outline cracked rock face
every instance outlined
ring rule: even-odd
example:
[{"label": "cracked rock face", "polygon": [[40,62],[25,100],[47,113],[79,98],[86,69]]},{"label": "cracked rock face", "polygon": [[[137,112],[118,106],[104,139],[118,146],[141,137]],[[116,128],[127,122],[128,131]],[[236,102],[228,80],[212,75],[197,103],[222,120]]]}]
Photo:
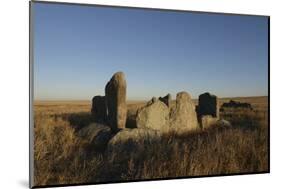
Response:
[{"label": "cracked rock face", "polygon": [[170,129],[175,131],[178,132],[183,132],[187,131],[199,129],[198,124],[197,117],[195,109],[195,107],[190,96],[187,92],[181,92],[177,94],[176,99],[176,106],[171,110],[170,117]]},{"label": "cracked rock face", "polygon": [[145,128],[152,129],[160,131],[168,130],[169,126],[169,109],[166,104],[159,100],[155,100],[155,99],[145,104],[147,105],[139,109],[137,113],[136,122],[137,128]]}]

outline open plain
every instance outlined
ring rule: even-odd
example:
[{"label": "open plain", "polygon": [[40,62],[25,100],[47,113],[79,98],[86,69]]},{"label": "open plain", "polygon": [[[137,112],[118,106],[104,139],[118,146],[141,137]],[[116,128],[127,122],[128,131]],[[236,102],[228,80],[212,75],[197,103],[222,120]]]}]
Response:
[{"label": "open plain", "polygon": [[[35,185],[77,184],[78,183],[96,183],[112,181],[129,180],[136,180],[198,176],[244,173],[249,173],[268,172],[269,167],[268,162],[268,97],[263,97],[249,97],[227,98],[219,99],[220,105],[224,102],[231,100],[250,103],[254,110],[250,111],[239,110],[229,112],[225,111],[220,113],[220,117],[227,119],[231,122],[232,127],[213,127],[200,131],[196,131],[185,134],[177,134],[172,132],[164,134],[160,140],[127,154],[109,153],[105,150],[94,149],[89,142],[77,134],[79,130],[93,122],[91,114],[91,101],[34,101],[34,161]],[[129,119],[134,119],[137,110],[145,105],[145,101],[127,101],[127,124],[131,124]],[[195,98],[193,103],[198,104]]]}]

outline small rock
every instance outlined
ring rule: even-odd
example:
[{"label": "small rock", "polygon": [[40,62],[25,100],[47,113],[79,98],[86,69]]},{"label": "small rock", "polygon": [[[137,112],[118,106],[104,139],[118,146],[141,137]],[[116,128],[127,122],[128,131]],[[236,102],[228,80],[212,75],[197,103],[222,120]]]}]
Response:
[{"label": "small rock", "polygon": [[224,119],[219,119],[216,123],[216,125],[226,127],[232,127],[232,124],[228,121]]},{"label": "small rock", "polygon": [[107,126],[102,124],[97,123],[93,123],[79,130],[78,135],[80,137],[89,144],[90,147],[95,150],[105,150],[106,148],[106,146],[110,139],[112,134],[111,135],[111,131],[110,127]]},{"label": "small rock", "polygon": [[214,117],[213,117],[210,115],[203,115],[201,118],[200,122],[202,130],[203,129],[205,129],[209,127],[217,124],[218,118]]}]

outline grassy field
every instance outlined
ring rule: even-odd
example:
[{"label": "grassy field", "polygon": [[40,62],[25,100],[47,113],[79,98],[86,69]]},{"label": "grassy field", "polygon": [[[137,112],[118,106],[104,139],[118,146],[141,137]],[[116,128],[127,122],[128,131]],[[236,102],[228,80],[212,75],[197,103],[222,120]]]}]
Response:
[{"label": "grassy field", "polygon": [[[267,97],[244,97],[231,99],[234,100],[251,103],[255,110],[251,111],[223,112],[220,116],[232,122],[233,128],[214,127],[200,132],[195,132],[187,134],[177,135],[173,133],[166,134],[161,141],[150,146],[145,150],[117,162],[112,162],[105,152],[97,152],[93,153],[89,156],[86,152],[90,145],[84,139],[77,136],[76,131],[80,128],[86,126],[93,121],[90,113],[91,101],[44,101],[39,101],[34,103],[34,165],[35,185],[44,185],[86,183],[126,180],[147,179],[210,175],[242,173],[259,172],[265,172],[269,170],[268,159],[268,105]],[[134,116],[137,109],[142,106],[146,102],[136,101],[128,101],[128,117]],[[221,104],[222,103],[230,100],[229,98],[220,99]],[[197,99],[193,101],[197,104]]]}]

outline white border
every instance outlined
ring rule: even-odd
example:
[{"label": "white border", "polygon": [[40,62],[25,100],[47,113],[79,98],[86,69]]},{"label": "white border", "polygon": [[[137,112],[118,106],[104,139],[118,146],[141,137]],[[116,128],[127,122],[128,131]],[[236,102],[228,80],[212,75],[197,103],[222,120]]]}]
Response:
[{"label": "white border", "polygon": [[[0,168],[1,188],[28,188],[28,136],[29,84],[29,68],[28,64],[29,38],[28,40],[29,32],[28,21],[29,15],[28,4],[28,0],[2,0],[0,8],[0,86],[1,86],[0,111],[1,118],[0,143],[1,154],[0,157]],[[281,89],[280,87],[280,38],[281,32],[280,21],[281,15],[279,2],[275,0],[188,0],[139,0],[135,1],[131,0],[69,0],[68,2],[126,6],[159,8],[202,11],[253,14],[258,14],[271,16],[271,98],[271,174],[241,176],[219,177],[202,178],[178,180],[158,181],[117,184],[97,185],[67,188],[119,188],[125,189],[133,187],[137,189],[150,188],[160,189],[167,188],[227,188],[264,188],[272,186],[279,185],[281,165],[280,164],[281,160],[280,139],[281,128],[279,118],[278,120],[281,105],[280,100]]]}]

